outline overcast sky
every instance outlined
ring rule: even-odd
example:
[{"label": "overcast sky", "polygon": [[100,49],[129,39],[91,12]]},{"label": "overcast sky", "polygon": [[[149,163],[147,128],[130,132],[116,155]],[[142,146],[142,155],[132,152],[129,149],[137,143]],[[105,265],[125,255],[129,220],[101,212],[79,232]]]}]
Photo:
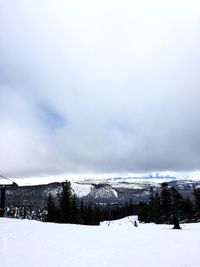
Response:
[{"label": "overcast sky", "polygon": [[28,177],[75,174],[81,175],[147,173],[157,171],[192,172],[200,170],[200,0],[169,0],[165,1],[155,0],[96,1],[82,0],[36,0],[32,1],[22,0],[0,0],[0,172],[13,177]]}]

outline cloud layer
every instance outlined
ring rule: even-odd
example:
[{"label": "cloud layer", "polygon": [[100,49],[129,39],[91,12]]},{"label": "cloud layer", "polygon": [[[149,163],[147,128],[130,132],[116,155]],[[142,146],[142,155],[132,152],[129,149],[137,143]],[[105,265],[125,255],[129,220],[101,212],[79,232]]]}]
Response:
[{"label": "cloud layer", "polygon": [[0,0],[0,146],[1,150],[0,163],[0,171],[9,175],[21,177],[26,176],[49,175],[65,173],[119,173],[166,171],[194,171],[200,169],[200,125],[199,121],[200,77],[199,73],[200,65],[200,1],[150,1],[146,0],[138,1],[88,1],[36,0],[32,2],[26,1],[4,1]]}]

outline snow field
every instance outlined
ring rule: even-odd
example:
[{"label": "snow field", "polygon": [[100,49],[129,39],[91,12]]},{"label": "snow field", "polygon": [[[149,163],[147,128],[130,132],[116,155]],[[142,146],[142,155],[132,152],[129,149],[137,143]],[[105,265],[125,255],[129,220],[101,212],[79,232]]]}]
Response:
[{"label": "snow field", "polygon": [[172,225],[139,224],[138,228],[132,225],[136,217],[129,217],[121,220],[109,222],[104,222],[99,226],[87,226],[64,224],[43,223],[34,221],[0,218],[0,266],[3,267],[135,267],[200,267],[199,249],[200,239],[200,224],[188,224],[182,225],[183,230],[172,230]]}]

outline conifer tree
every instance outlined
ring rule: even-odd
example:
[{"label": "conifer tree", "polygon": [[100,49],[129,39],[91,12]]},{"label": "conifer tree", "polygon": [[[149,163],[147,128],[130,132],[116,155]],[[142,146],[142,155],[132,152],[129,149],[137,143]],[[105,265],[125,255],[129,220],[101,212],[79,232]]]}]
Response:
[{"label": "conifer tree", "polygon": [[172,196],[170,188],[169,188],[167,183],[163,182],[165,183],[162,183],[161,198],[161,207],[163,216],[163,220],[167,222],[168,221],[169,221],[171,213],[172,207]]},{"label": "conifer tree", "polygon": [[155,196],[153,190],[154,189],[151,189],[150,194],[150,199],[148,207],[149,211],[150,221],[151,222],[159,223],[160,222],[161,212],[161,204],[159,195],[156,191]]},{"label": "conifer tree", "polygon": [[200,188],[195,188],[193,193],[194,197],[194,214],[195,220],[198,220],[199,222],[200,216]]},{"label": "conifer tree", "polygon": [[69,181],[66,181],[62,183],[62,190],[59,196],[60,208],[60,222],[63,223],[70,223],[72,220],[72,198],[71,185]]},{"label": "conifer tree", "polygon": [[51,194],[49,194],[47,202],[47,212],[46,221],[51,222],[56,222],[58,219],[57,214],[58,216],[57,209],[54,202]]},{"label": "conifer tree", "polygon": [[77,202],[76,196],[74,194],[71,201],[71,223],[74,223],[79,224],[80,222],[80,215],[79,208]]},{"label": "conifer tree", "polygon": [[192,201],[188,198],[186,198],[183,203],[183,216],[185,220],[186,218],[186,221],[191,221],[192,217],[193,217],[193,213],[194,207]]}]

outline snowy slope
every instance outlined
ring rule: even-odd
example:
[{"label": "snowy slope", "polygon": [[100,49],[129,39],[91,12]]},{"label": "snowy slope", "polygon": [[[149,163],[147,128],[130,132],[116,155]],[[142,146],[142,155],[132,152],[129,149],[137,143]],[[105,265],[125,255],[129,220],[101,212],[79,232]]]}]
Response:
[{"label": "snowy slope", "polygon": [[184,267],[200,267],[199,251],[200,237],[200,224],[192,224],[182,225],[183,230],[171,230],[171,226],[167,225],[141,224],[136,228],[132,223],[135,219],[133,216],[110,224],[104,223],[100,226],[61,225],[34,221],[20,220],[0,218],[0,266],[5,267],[105,267]]},{"label": "snowy slope", "polygon": [[127,226],[132,228],[134,225],[135,220],[137,223],[138,224],[139,224],[138,217],[136,216],[130,216],[119,220],[107,221],[101,222],[101,228],[102,226],[106,227],[109,226],[116,227],[120,226],[127,227]]},{"label": "snowy slope", "polygon": [[81,197],[85,196],[89,194],[92,188],[92,185],[88,184],[80,185],[82,184],[72,182],[71,185],[73,191],[76,195],[77,197]]}]

